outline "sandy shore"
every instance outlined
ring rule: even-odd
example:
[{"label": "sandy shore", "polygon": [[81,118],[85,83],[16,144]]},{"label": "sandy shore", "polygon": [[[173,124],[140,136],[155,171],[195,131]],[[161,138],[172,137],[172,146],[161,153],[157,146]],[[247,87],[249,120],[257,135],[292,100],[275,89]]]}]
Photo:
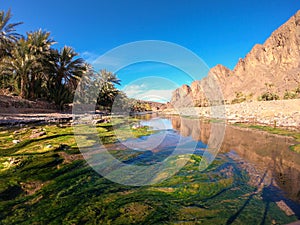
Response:
[{"label": "sandy shore", "polygon": [[230,123],[238,123],[236,122],[246,123],[263,124],[272,126],[291,127],[300,128],[300,99],[295,99],[291,100],[265,101],[250,102],[246,102],[238,104],[220,106],[210,107],[194,107],[186,108],[168,109],[162,112],[165,114],[174,114],[186,116],[192,116],[208,118],[224,119]]},{"label": "sandy shore", "polygon": [[0,126],[11,126],[25,124],[47,123],[59,122],[63,122],[68,121],[72,119],[72,114],[64,113],[14,113],[10,113],[10,114],[6,112],[7,113],[0,113]]}]

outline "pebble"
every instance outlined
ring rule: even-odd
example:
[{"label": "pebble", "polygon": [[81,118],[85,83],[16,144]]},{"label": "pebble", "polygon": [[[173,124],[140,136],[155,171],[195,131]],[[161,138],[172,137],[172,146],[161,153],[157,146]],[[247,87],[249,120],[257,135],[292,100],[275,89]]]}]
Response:
[{"label": "pebble", "polygon": [[15,145],[16,144],[20,143],[20,140],[14,140],[12,141]]},{"label": "pebble", "polygon": [[134,124],[131,128],[133,129],[137,129],[142,127],[142,126],[138,124]]}]

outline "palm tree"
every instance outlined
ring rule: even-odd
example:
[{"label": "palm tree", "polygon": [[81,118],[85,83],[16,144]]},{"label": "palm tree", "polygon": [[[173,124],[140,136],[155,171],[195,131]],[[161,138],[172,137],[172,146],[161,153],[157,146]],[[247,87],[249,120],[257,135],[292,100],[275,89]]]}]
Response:
[{"label": "palm tree", "polygon": [[85,63],[86,70],[85,72],[85,76],[84,76],[81,78],[79,86],[77,86],[76,92],[76,99],[73,100],[75,100],[77,104],[94,104],[95,102],[95,96],[97,96],[99,92],[99,82],[95,82],[95,80],[98,78],[94,75],[96,74],[93,67],[89,63]]},{"label": "palm tree", "polygon": [[47,85],[46,82],[48,79],[48,73],[50,65],[49,60],[50,62],[51,54],[51,46],[56,43],[54,40],[50,39],[50,34],[51,33],[40,30],[37,31],[29,33],[27,33],[27,41],[29,46],[30,44],[30,52],[34,55],[36,60],[38,64],[42,66],[41,70],[38,70],[34,71],[30,74],[29,81],[29,98],[32,98],[41,97],[43,90],[42,92],[42,87],[46,88]]},{"label": "palm tree", "polygon": [[[22,38],[16,43],[14,48],[11,51],[11,56],[9,57],[7,56],[3,58],[1,68],[1,73],[14,77],[17,83],[15,86],[15,89],[20,89],[20,96],[23,98],[35,98],[39,90],[40,82],[41,78],[45,80],[45,75],[47,71],[47,67],[45,65],[50,54],[50,46],[54,43],[49,37],[50,33],[39,30],[31,33],[27,33],[27,39]],[[39,80],[37,83],[37,78],[39,78]]]},{"label": "palm tree", "polygon": [[87,64],[85,62],[82,58],[75,58],[79,55],[71,47],[65,46],[60,51],[52,50],[51,59],[50,79],[49,82],[48,87],[50,91],[50,97],[61,110],[63,105],[63,104],[69,102],[71,99],[75,90],[80,79],[88,70]]},{"label": "palm tree", "polygon": [[29,76],[32,72],[33,70],[37,71],[39,68],[39,66],[36,60],[34,55],[30,52],[30,47],[25,39],[20,39],[15,48],[11,51],[12,57],[4,57],[1,68],[1,73],[4,74],[8,74],[14,77],[16,81],[16,84],[15,89],[20,89],[20,95],[23,99],[24,98],[28,97],[28,84]]},{"label": "palm tree", "polygon": [[121,83],[120,79],[117,78],[116,74],[114,74],[111,72],[107,71],[104,69],[102,70],[100,70],[99,74],[103,82],[106,84],[110,83],[111,84],[116,84],[120,85],[120,81]]},{"label": "palm tree", "polygon": [[6,14],[3,10],[1,11],[0,12],[0,58],[1,58],[6,55],[8,55],[10,51],[12,48],[13,43],[15,43],[21,38],[23,36],[17,33],[15,27],[21,24],[22,24],[22,22],[14,23],[9,23],[10,20],[12,16],[11,11],[10,9],[9,9]]},{"label": "palm tree", "polygon": [[58,85],[66,85],[73,88],[76,87],[77,84],[79,80],[86,71],[85,61],[81,58],[74,58],[79,55],[75,52],[73,48],[66,46],[59,51],[61,52],[55,51],[53,52],[52,71],[52,75],[55,79],[55,83]]},{"label": "palm tree", "polygon": [[36,55],[41,55],[39,54],[46,55],[50,55],[51,52],[50,51],[52,45],[56,43],[55,41],[50,38],[50,32],[46,32],[39,29],[38,31],[27,33],[27,40],[31,46],[31,51]]},{"label": "palm tree", "polygon": [[115,98],[120,92],[115,86],[116,84],[119,85],[120,85],[120,81],[117,77],[116,74],[114,74],[105,70],[100,70],[100,71],[97,75],[98,78],[99,76],[99,87],[100,89],[98,99],[97,101],[99,105],[103,106],[107,108],[111,108]]}]

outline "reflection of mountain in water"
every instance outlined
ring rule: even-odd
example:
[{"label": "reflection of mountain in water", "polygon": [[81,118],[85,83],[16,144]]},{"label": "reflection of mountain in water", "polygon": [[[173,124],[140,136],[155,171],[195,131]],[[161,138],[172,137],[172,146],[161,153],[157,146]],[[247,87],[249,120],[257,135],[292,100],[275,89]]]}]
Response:
[{"label": "reflection of mountain in water", "polygon": [[[294,152],[288,149],[294,142],[291,138],[274,135],[259,131],[254,131],[249,129],[227,126],[226,129],[225,135],[220,152],[227,153],[234,151],[242,158],[251,163],[256,165],[260,171],[264,171],[274,178],[277,185],[289,195],[288,197],[295,200],[300,201],[300,154]],[[213,124],[193,119],[174,117],[172,119],[171,117],[173,128],[179,131],[184,136],[190,136],[194,139],[204,143],[208,143]]]}]

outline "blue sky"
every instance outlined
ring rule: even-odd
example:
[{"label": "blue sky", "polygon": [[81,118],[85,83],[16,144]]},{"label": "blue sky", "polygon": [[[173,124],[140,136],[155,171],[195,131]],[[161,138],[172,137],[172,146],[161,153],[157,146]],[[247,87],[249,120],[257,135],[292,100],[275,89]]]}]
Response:
[{"label": "blue sky", "polygon": [[[85,58],[91,62],[111,49],[129,42],[144,40],[161,40],[175,43],[189,49],[202,58],[209,68],[218,64],[222,64],[232,69],[239,59],[244,57],[256,43],[263,43],[271,33],[290,18],[300,7],[300,0],[253,0],[249,1],[231,0],[126,0],[89,0],[81,1],[75,0],[71,1],[55,0],[49,1],[27,0],[11,0],[9,1],[1,1],[0,8],[6,10],[10,7],[14,16],[12,21],[21,21],[25,23],[19,27],[18,31],[23,34],[27,31],[31,31],[41,28],[51,32],[52,36],[58,43],[55,47],[59,48],[65,45],[71,46]],[[164,77],[175,82],[177,86],[191,81],[182,72],[170,67],[155,63],[141,63],[120,70],[117,74],[122,81],[122,88],[139,78],[147,76],[157,76]],[[144,90],[172,88],[160,84],[160,86],[144,87]]]}]

